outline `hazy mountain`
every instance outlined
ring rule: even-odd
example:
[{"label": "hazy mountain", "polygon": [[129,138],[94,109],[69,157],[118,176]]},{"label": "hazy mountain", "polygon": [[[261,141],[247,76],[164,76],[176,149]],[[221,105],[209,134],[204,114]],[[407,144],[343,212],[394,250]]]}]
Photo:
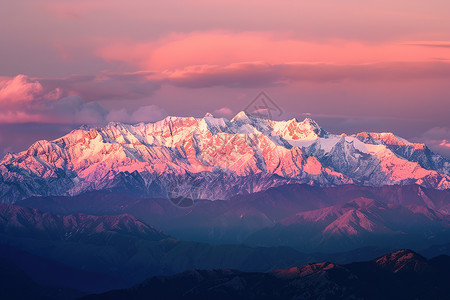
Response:
[{"label": "hazy mountain", "polygon": [[80,240],[91,240],[96,243],[101,243],[110,239],[117,238],[136,238],[157,241],[170,237],[168,235],[138,220],[134,217],[129,215],[103,216],[96,216],[81,214],[62,216],[36,210],[8,204],[0,204],[0,233],[17,237],[68,241],[73,242]]},{"label": "hazy mountain", "polygon": [[[97,192],[81,194],[73,197],[34,197],[18,202],[21,205],[59,214],[67,214],[82,213],[98,215],[114,215],[127,213],[136,216],[140,219],[159,228],[181,240],[191,240],[214,243],[240,243],[246,241],[248,236],[263,228],[272,227],[286,218],[309,211],[328,208],[332,206],[341,205],[353,200],[362,198],[376,200],[379,205],[387,204],[386,209],[390,214],[395,214],[399,210],[399,206],[413,209],[426,208],[436,213],[436,218],[448,219],[450,190],[440,190],[428,189],[417,185],[401,186],[365,187],[350,185],[323,188],[306,185],[286,185],[251,194],[236,196],[226,201],[219,201],[197,200],[191,208],[179,208],[166,199],[158,198],[142,198],[125,194]],[[414,223],[418,231],[428,229],[429,223],[427,218],[416,218]],[[270,238],[261,237],[261,243],[275,245],[282,240],[273,233]],[[288,239],[283,243],[297,244],[301,242],[300,225],[292,232],[300,237],[293,239]],[[433,241],[422,235],[417,237],[420,241],[425,238],[426,246]],[[325,227],[313,232],[319,234]],[[383,219],[377,219],[378,223],[383,223]],[[310,247],[319,245],[313,242]],[[373,245],[369,239],[368,245]],[[311,248],[307,251],[317,251]],[[364,246],[361,243],[355,246]]]},{"label": "hazy mountain", "polygon": [[302,212],[282,220],[275,226],[263,229],[251,235],[246,242],[251,245],[267,246],[280,245],[294,247],[303,251],[323,251],[330,252],[343,251],[365,246],[375,246],[392,248],[408,246],[416,248],[425,245],[442,244],[450,239],[450,216],[433,210],[425,206],[417,205],[405,205],[391,204],[367,198],[360,197],[343,204],[336,205],[312,211]]},{"label": "hazy mountain", "polygon": [[275,270],[269,273],[248,273],[231,270],[192,270],[169,277],[153,277],[144,282],[129,289],[112,291],[104,294],[87,296],[82,299],[146,299],[150,298],[165,299],[447,299],[450,292],[450,287],[448,283],[450,279],[450,256],[441,256],[428,260],[413,251],[407,250],[401,250],[370,261],[339,265],[327,262],[310,264],[300,267]]},{"label": "hazy mountain", "polygon": [[[282,267],[307,261],[307,256],[293,249],[280,247],[266,248],[257,248],[241,245],[222,245],[212,246],[202,243],[178,241],[129,215],[109,216],[95,216],[80,214],[63,216],[8,204],[0,204],[0,245],[7,245],[60,264],[86,272],[101,273],[104,279],[106,275],[118,284],[135,283],[149,276],[159,274],[171,274],[192,268],[233,268],[251,271],[268,271],[275,267]],[[8,258],[15,259],[15,256],[10,253]],[[100,277],[99,285],[104,285]],[[63,276],[78,275],[69,273]]]},{"label": "hazy mountain", "polygon": [[122,287],[124,288],[130,286],[129,282],[104,274],[89,272],[74,267],[70,267],[63,263],[54,261],[7,245],[0,245],[0,258],[9,260],[19,267],[23,272],[39,285],[75,289],[87,293],[102,292],[116,288]]},{"label": "hazy mountain", "polygon": [[27,299],[46,300],[69,299],[76,299],[85,293],[71,289],[39,285],[10,260],[2,258],[0,258],[0,299]]}]

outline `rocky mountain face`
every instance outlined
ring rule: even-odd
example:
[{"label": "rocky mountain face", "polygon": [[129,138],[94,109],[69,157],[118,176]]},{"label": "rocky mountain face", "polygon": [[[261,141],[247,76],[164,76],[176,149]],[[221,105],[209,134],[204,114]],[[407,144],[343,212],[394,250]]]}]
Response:
[{"label": "rocky mountain face", "polygon": [[134,217],[130,215],[100,216],[86,215],[81,213],[77,214],[63,216],[28,208],[7,204],[0,204],[0,234],[18,237],[38,239],[58,240],[75,242],[79,240],[91,239],[100,243],[106,240],[119,236],[158,241],[169,237],[168,235],[138,220]]},{"label": "rocky mountain face", "polygon": [[437,244],[446,242],[450,237],[450,218],[448,214],[435,211],[425,206],[417,205],[405,205],[391,204],[364,197],[360,197],[345,203],[321,209],[299,213],[293,216],[284,219],[274,226],[269,228],[265,228],[253,234],[247,239],[247,243],[261,246],[280,245],[293,247],[307,252],[315,250],[329,252],[346,250],[371,245],[383,246],[390,248],[397,248],[405,246],[418,248],[425,241]]},{"label": "rocky mountain face", "polygon": [[447,299],[450,288],[448,284],[450,277],[450,257],[442,256],[428,260],[411,250],[401,250],[370,261],[339,265],[327,262],[310,264],[300,267],[275,270],[269,273],[248,273],[231,270],[190,270],[183,273],[168,277],[153,277],[130,289],[112,291],[103,294],[87,296],[82,299],[146,299],[150,298],[169,299]]},{"label": "rocky mountain face", "polygon": [[230,120],[208,116],[200,118],[168,117],[156,123],[130,125],[113,122],[102,128],[81,128],[53,141],[38,141],[25,151],[14,154],[7,154],[0,162],[0,202],[12,202],[32,196],[73,195],[96,190],[104,190],[129,193],[141,196],[170,198],[180,196],[198,199],[226,199],[239,194],[247,194],[290,183],[302,183],[321,186],[352,184],[371,186],[418,184],[425,187],[440,189],[450,189],[450,162],[437,154],[432,153],[425,145],[411,143],[391,133],[362,133],[352,136],[330,134],[311,119],[282,121],[273,121],[250,116],[242,112]]}]

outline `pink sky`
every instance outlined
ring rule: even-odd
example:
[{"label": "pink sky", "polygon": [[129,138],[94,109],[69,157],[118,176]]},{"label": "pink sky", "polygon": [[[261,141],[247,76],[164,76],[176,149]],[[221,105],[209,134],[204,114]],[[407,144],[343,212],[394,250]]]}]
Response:
[{"label": "pink sky", "polygon": [[[450,79],[450,2],[444,0],[344,1],[211,1],[77,0],[17,0],[3,2],[0,19],[0,153],[22,150],[37,139],[58,137],[65,130],[84,124],[97,125],[114,120],[128,123],[159,120],[167,115],[202,116],[208,111],[220,116],[231,117],[244,108],[263,89],[284,110],[279,119],[313,117],[329,132],[390,131],[412,140],[426,142],[435,150],[450,156],[450,92],[448,86]],[[19,138],[8,139],[9,131],[14,131]]]}]

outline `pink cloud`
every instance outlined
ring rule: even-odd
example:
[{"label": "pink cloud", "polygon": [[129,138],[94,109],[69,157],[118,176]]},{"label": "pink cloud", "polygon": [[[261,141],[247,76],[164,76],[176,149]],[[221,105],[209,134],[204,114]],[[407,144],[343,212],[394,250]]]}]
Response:
[{"label": "pink cloud", "polygon": [[424,48],[412,47],[407,43],[390,42],[375,44],[369,44],[350,40],[334,39],[318,42],[304,40],[296,38],[277,32],[243,32],[237,33],[225,31],[203,31],[184,34],[172,34],[160,39],[149,42],[120,41],[101,48],[97,52],[99,56],[108,61],[120,61],[143,69],[156,70],[173,70],[195,65],[229,65],[235,63],[250,61],[261,61],[272,64],[279,64],[295,62],[306,62],[338,64],[357,64],[396,61],[428,61],[435,57],[441,57],[450,59],[450,55],[446,49],[435,47]]},{"label": "pink cloud", "polygon": [[65,97],[61,98],[63,93],[60,87],[44,85],[36,79],[32,79],[25,75],[18,75],[13,78],[2,78],[0,82],[0,123],[56,123],[67,124],[80,122],[81,123],[95,123],[103,119],[104,109],[96,103],[86,103],[81,99],[77,97]]},{"label": "pink cloud", "polygon": [[450,63],[442,62],[394,62],[363,64],[351,64],[343,65],[320,63],[296,63],[274,64],[259,62],[249,62],[247,63],[233,64],[226,66],[201,66],[189,67],[171,72],[164,72],[167,82],[175,85],[193,88],[199,88],[215,86],[242,87],[282,86],[302,81],[317,82],[335,82],[344,80],[363,81],[371,82],[376,81],[400,81],[420,79],[436,79],[450,78]]},{"label": "pink cloud", "polygon": [[35,81],[31,81],[27,76],[23,75],[18,75],[13,78],[8,79],[4,79],[0,81],[0,101],[18,102],[19,101],[32,101],[43,96],[44,90],[42,86],[39,82]]},{"label": "pink cloud", "polygon": [[[24,75],[18,75],[13,78],[5,77],[0,78],[0,123],[6,124],[35,123],[64,124],[101,124],[108,121],[122,121],[128,123],[135,123],[143,121],[154,121],[164,117],[164,111],[155,105],[140,106],[130,114],[124,109],[114,110],[106,109],[95,100],[100,99],[114,99],[118,97],[137,97],[150,94],[155,85],[145,79],[140,79],[140,75],[132,79],[126,76],[119,79],[105,75],[93,76],[72,76],[67,78],[51,79],[31,79]],[[89,96],[89,102],[78,96]]]},{"label": "pink cloud", "polygon": [[223,107],[219,109],[213,111],[214,116],[223,117],[224,117],[228,118],[233,116],[233,112],[230,108],[226,107]]},{"label": "pink cloud", "polygon": [[414,41],[412,42],[407,42],[403,43],[406,45],[419,46],[431,47],[446,48],[450,48],[450,41]]},{"label": "pink cloud", "polygon": [[441,146],[450,148],[450,141],[449,141],[445,139],[443,139],[441,143],[439,145]]},{"label": "pink cloud", "polygon": [[25,75],[18,75],[12,78],[3,78],[0,82],[0,102],[16,103],[17,102],[27,102],[39,100],[56,100],[61,96],[62,92],[60,88],[56,88],[49,90],[44,88],[40,82],[36,80],[31,79]]},{"label": "pink cloud", "polygon": [[84,0],[78,0],[76,1],[47,1],[46,8],[51,14],[56,16],[61,19],[79,19],[86,15],[86,14],[93,13],[97,11],[104,10],[108,7],[108,1],[98,0],[90,1]]},{"label": "pink cloud", "polygon": [[145,72],[137,72],[135,73],[110,73],[101,73],[97,75],[75,75],[59,78],[43,78],[39,79],[42,84],[49,89],[58,88],[64,91],[63,96],[78,96],[87,101],[91,101],[114,100],[119,99],[123,100],[136,99],[151,95],[154,92],[159,89],[160,85],[159,80],[149,80],[148,78],[153,73]]},{"label": "pink cloud", "polygon": [[440,126],[442,127],[434,127],[428,130],[423,134],[421,138],[416,138],[414,140],[424,142],[428,146],[434,151],[444,155],[450,159],[450,127],[446,127]]},{"label": "pink cloud", "polygon": [[0,124],[6,124],[27,123],[38,123],[45,122],[46,118],[42,114],[25,111],[15,110],[17,111],[8,110],[4,110],[0,112]]}]

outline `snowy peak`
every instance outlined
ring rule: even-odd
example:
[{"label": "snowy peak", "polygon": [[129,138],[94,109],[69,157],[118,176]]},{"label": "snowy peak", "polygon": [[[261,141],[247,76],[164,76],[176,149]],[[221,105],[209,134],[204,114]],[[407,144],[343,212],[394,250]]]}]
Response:
[{"label": "snowy peak", "polygon": [[244,120],[249,120],[249,117],[245,111],[241,111],[237,114],[231,119],[231,122],[235,122],[241,120],[241,121]]},{"label": "snowy peak", "polygon": [[300,124],[301,127],[306,128],[316,133],[318,135],[316,136],[323,137],[327,132],[321,127],[320,127],[318,123],[312,119],[308,118],[305,118]]},{"label": "snowy peak", "polygon": [[[231,120],[216,118],[209,114],[203,118],[169,116],[158,122],[131,125],[115,122],[96,128],[79,128],[54,141],[38,141],[25,151],[5,156],[0,164],[0,201],[11,202],[33,195],[73,195],[88,191],[106,189],[131,190],[144,195],[165,196],[181,182],[196,186],[196,195],[209,199],[226,199],[236,194],[256,192],[275,186],[291,183],[306,183],[311,185],[328,186],[344,184],[356,184],[372,186],[399,184],[418,184],[430,188],[445,189],[450,188],[450,162],[438,155],[389,133],[363,133],[353,136],[339,136],[328,133],[312,119],[280,121],[269,120],[249,115],[242,111]],[[232,186],[233,192],[229,193],[227,188]]]},{"label": "snowy peak", "polygon": [[287,140],[291,140],[295,141],[302,140],[314,140],[327,135],[327,132],[318,125],[314,120],[307,118],[304,121],[300,122],[294,118],[288,121],[272,121],[272,126],[274,130],[274,133],[278,135]]},{"label": "snowy peak", "polygon": [[362,132],[355,135],[354,136],[364,143],[375,144],[379,144],[395,146],[409,146],[419,150],[425,148],[425,144],[416,143],[412,143],[403,138],[399,137],[392,133],[388,132],[382,133],[366,132]]}]

